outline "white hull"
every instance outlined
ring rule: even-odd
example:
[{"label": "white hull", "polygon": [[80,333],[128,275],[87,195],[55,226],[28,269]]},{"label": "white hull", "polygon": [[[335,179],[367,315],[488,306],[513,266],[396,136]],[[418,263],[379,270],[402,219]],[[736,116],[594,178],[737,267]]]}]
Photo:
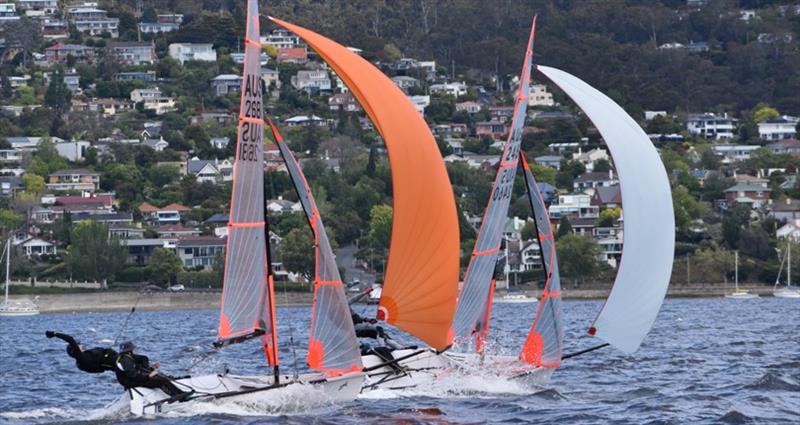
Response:
[{"label": "white hull", "polygon": [[518,358],[509,356],[485,356],[482,361],[476,354],[449,353],[437,354],[435,350],[429,349],[400,349],[392,352],[393,357],[397,359],[409,358],[397,362],[398,367],[384,366],[371,371],[366,369],[386,362],[374,354],[363,355],[362,359],[367,375],[362,392],[378,389],[398,390],[431,384],[447,374],[462,372],[469,373],[473,372],[479,375],[492,374],[500,377],[517,381],[525,388],[537,389],[547,385],[554,369],[537,367],[520,362]]},{"label": "white hull", "polygon": [[162,413],[170,411],[191,409],[191,404],[198,402],[240,403],[261,408],[267,413],[294,411],[302,411],[312,408],[336,403],[353,401],[360,392],[364,376],[360,372],[337,377],[326,378],[320,374],[305,374],[296,379],[290,376],[281,375],[281,386],[272,387],[274,380],[272,376],[207,375],[180,379],[173,382],[183,390],[195,390],[189,401],[168,403],[164,402],[170,398],[160,390],[137,387],[129,391],[131,413],[137,416]]},{"label": "white hull", "polygon": [[493,299],[493,303],[497,304],[528,303],[534,303],[538,302],[538,299],[534,297],[497,297]]},{"label": "white hull", "polygon": [[39,311],[38,307],[30,303],[5,303],[0,305],[0,316],[29,316],[38,315]]},{"label": "white hull", "polygon": [[779,298],[800,298],[800,289],[788,288],[780,288],[782,289],[777,289],[773,292],[773,296]]},{"label": "white hull", "polygon": [[759,296],[760,295],[747,292],[735,292],[733,293],[727,294],[726,293],[725,298],[734,299],[741,299],[739,300],[748,299],[752,299],[759,298]]}]

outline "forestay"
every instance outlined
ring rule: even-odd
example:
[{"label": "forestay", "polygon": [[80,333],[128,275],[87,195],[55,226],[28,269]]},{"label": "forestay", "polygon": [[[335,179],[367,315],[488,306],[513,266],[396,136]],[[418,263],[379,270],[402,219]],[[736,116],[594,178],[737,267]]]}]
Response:
[{"label": "forestay", "polygon": [[360,351],[342,282],[330,243],[309,186],[298,162],[273,123],[268,123],[298,195],[314,235],[315,243],[315,255],[314,298],[312,310],[311,333],[307,359],[309,367],[329,375],[337,375],[347,372],[361,371],[362,367]]},{"label": "forestay", "polygon": [[458,220],[452,188],[437,145],[426,123],[401,90],[385,75],[373,65],[345,47],[312,31],[274,18],[269,19],[299,36],[324,59],[349,88],[371,119],[386,145],[391,167],[393,190],[393,219],[390,245],[378,317],[416,336],[438,350],[450,346],[452,339],[451,327],[457,294],[460,250]]},{"label": "forestay", "polygon": [[624,217],[623,255],[614,285],[606,302],[589,332],[625,352],[632,353],[637,349],[653,325],[666,293],[671,273],[674,252],[675,226],[670,188],[665,169],[651,141],[635,121],[611,99],[571,74],[551,67],[537,66],[539,70],[560,87],[587,115],[599,130],[611,152],[620,180]]},{"label": "forestay", "polygon": [[482,320],[488,304],[493,301],[489,290],[492,280],[501,243],[503,227],[506,222],[518,163],[522,132],[526,116],[527,105],[529,96],[535,26],[536,21],[534,17],[520,79],[511,128],[494,182],[490,198],[469,264],[466,271],[463,286],[459,295],[457,307],[453,323],[456,341],[460,344],[467,343],[472,335],[480,332],[489,325]]},{"label": "forestay", "polygon": [[274,317],[271,281],[268,276],[268,253],[266,248],[263,185],[263,138],[262,97],[259,56],[260,52],[257,0],[249,0],[245,49],[245,55],[233,178],[220,319],[218,333],[219,342],[232,342],[263,334],[268,361],[273,365],[277,363],[274,335]]},{"label": "forestay", "polygon": [[521,153],[521,164],[525,183],[534,218],[537,237],[539,243],[543,269],[545,273],[545,283],[533,324],[520,354],[521,360],[539,367],[557,368],[561,362],[564,333],[563,324],[561,316],[561,290],[555,241],[550,222],[549,214],[540,190],[527,162],[525,155]]}]

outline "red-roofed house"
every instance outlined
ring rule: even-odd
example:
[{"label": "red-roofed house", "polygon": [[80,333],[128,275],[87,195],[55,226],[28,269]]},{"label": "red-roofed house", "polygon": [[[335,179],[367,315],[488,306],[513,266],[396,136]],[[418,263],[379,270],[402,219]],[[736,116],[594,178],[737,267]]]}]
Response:
[{"label": "red-roofed house", "polygon": [[182,205],[175,203],[159,208],[146,202],[139,205],[139,210],[142,214],[145,220],[152,224],[162,225],[179,224],[183,215],[191,209]]},{"label": "red-roofed house", "polygon": [[277,49],[277,58],[276,58],[279,63],[292,63],[303,64],[308,62],[308,53],[305,47],[292,47],[290,48],[281,48]]},{"label": "red-roofed house", "polygon": [[61,196],[55,198],[53,210],[57,210],[65,212],[76,213],[84,212],[91,213],[108,213],[112,212],[113,206],[113,197],[110,195],[98,195],[89,197],[73,196]]}]

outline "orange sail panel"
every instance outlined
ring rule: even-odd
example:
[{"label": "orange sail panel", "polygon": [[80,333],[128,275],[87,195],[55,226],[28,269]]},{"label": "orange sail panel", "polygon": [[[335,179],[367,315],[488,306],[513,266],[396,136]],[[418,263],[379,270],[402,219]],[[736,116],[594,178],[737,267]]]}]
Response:
[{"label": "orange sail panel", "polygon": [[265,219],[263,185],[263,108],[259,58],[260,52],[257,0],[248,0],[248,8],[244,66],[234,168],[222,297],[218,338],[221,343],[230,343],[265,334],[264,344],[269,362],[273,365],[277,363],[277,357],[272,289],[268,275],[269,265],[265,234]]},{"label": "orange sail panel", "polygon": [[561,295],[560,278],[554,237],[550,223],[550,218],[543,197],[523,153],[521,159],[523,174],[534,217],[546,281],[541,299],[538,304],[534,322],[520,354],[521,360],[539,367],[554,368],[558,367],[561,362],[564,333],[561,315]]},{"label": "orange sail panel", "polygon": [[297,34],[326,61],[350,89],[371,119],[387,146],[393,181],[393,226],[385,277],[379,309],[379,318],[411,333],[437,349],[443,349],[452,343],[450,327],[455,308],[459,269],[459,231],[454,196],[441,155],[426,123],[401,90],[379,70],[367,61],[343,46],[309,30],[275,18],[270,18],[273,22]]},{"label": "orange sail panel", "polygon": [[524,60],[511,128],[493,185],[489,202],[487,206],[473,252],[465,274],[464,283],[460,293],[453,324],[457,344],[461,345],[458,349],[469,352],[469,342],[474,333],[479,331],[481,316],[487,302],[492,303],[488,290],[493,279],[497,257],[500,247],[503,229],[506,222],[518,164],[521,140],[530,89],[529,85],[530,81],[536,18],[534,18]]},{"label": "orange sail panel", "polygon": [[349,308],[338,269],[334,259],[334,255],[319,212],[309,186],[298,162],[273,123],[269,121],[269,125],[305,212],[315,238],[315,254],[314,299],[312,309],[311,331],[307,361],[310,368],[325,373],[330,376],[355,371],[360,371],[363,367],[359,348]]}]

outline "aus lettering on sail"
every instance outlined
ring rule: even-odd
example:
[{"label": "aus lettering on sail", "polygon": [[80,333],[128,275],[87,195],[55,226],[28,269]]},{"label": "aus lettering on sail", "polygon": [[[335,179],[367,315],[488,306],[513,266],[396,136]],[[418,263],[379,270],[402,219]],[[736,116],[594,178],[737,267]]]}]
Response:
[{"label": "aus lettering on sail", "polygon": [[[262,105],[262,94],[261,81],[258,74],[246,76],[241,113],[245,119],[241,122],[239,159],[243,161],[257,161],[257,149],[261,144],[263,139]],[[247,118],[253,118],[249,121]]]}]

